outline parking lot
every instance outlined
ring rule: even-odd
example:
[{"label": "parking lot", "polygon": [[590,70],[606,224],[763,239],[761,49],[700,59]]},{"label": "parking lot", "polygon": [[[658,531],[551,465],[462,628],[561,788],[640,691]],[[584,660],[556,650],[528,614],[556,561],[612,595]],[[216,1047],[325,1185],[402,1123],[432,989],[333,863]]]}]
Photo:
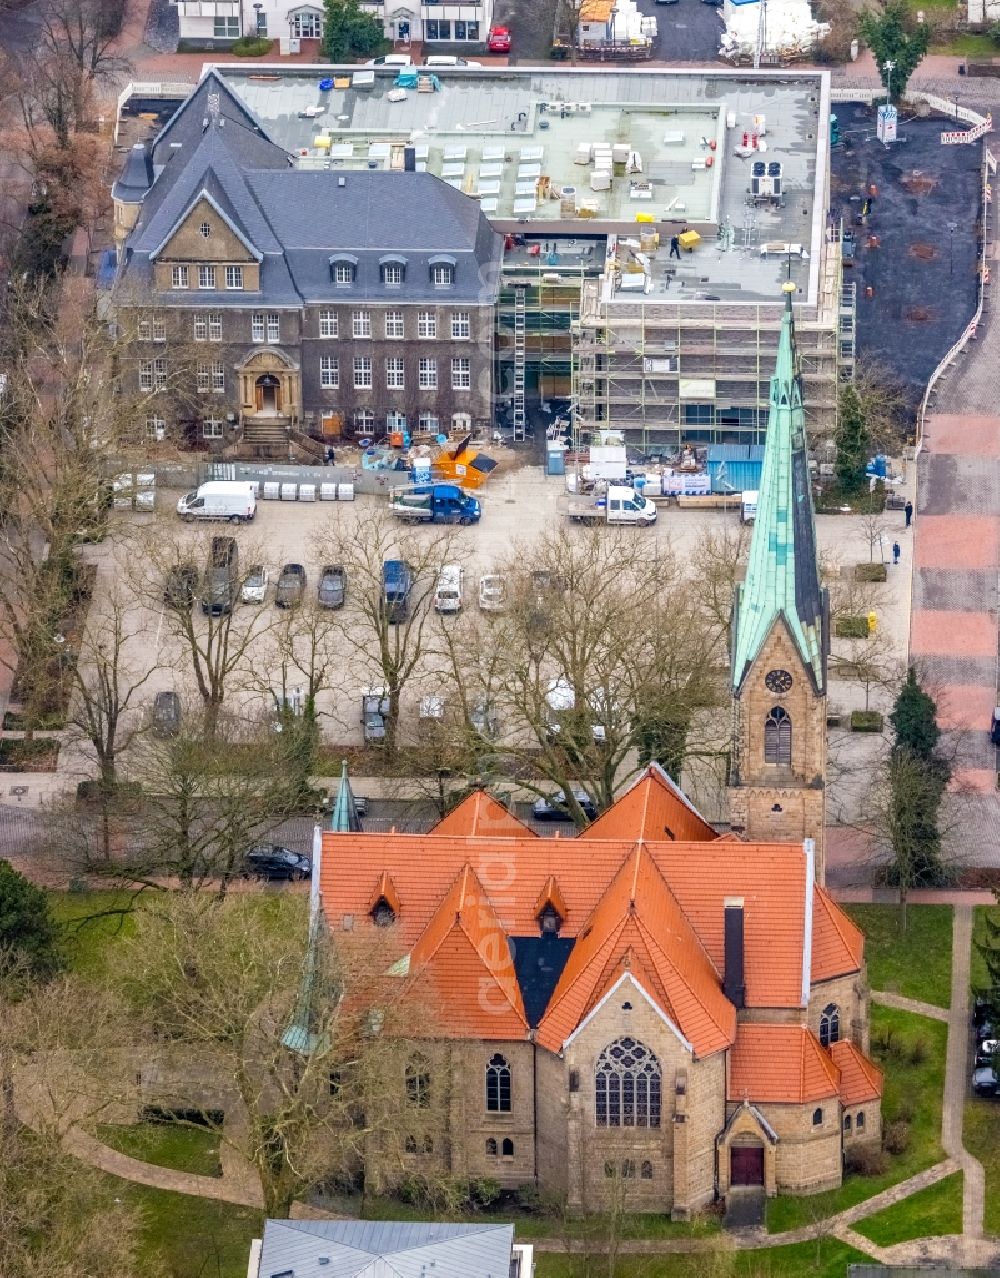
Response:
[{"label": "parking lot", "polygon": [[[301,672],[282,666],[280,630],[288,614],[274,606],[275,581],[284,562],[301,562],[307,569],[306,602],[314,602],[322,563],[329,562],[335,538],[349,538],[364,519],[385,509],[385,498],[361,497],[352,503],[259,502],[254,523],[240,527],[215,523],[186,525],[175,514],[177,493],[160,491],[155,515],[115,513],[112,536],[85,551],[100,571],[89,625],[106,625],[113,595],[125,584],[130,592],[128,661],[135,675],[147,674],[135,713],[146,715],[157,691],[175,689],[187,708],[199,704],[188,651],[159,602],[165,557],[182,554],[204,564],[213,534],[234,533],[240,548],[240,572],[255,562],[265,562],[271,576],[264,605],[237,604],[232,625],[233,644],[250,635],[245,661],[226,683],[225,705],[229,711],[256,718],[274,709],[273,693],[292,692],[302,684]],[[502,467],[482,492],[483,516],[478,526],[442,529],[392,523],[393,553],[404,559],[429,537],[444,533],[450,541],[446,559],[462,564],[465,576],[464,607],[476,613],[479,576],[509,562],[531,567],[531,547],[541,535],[565,523],[565,481],[531,465],[507,472]],[[375,658],[365,651],[365,638],[344,628],[353,625],[349,580],[347,609],[320,613],[331,658],[318,703],[324,740],[330,746],[361,747],[361,692],[377,680]],[[656,590],[656,558],[672,550],[682,563],[692,563],[706,535],[739,527],[736,511],[684,510],[661,504],[654,528],[624,530],[648,551],[650,592]],[[861,518],[822,515],[817,521],[820,551],[828,568],[869,560],[869,548]],[[890,582],[878,588],[878,625],[895,652],[905,652],[909,605],[909,568],[889,568]],[[429,665],[408,688],[401,706],[400,738],[403,744],[419,739],[419,701],[440,691],[442,676]],[[845,733],[838,752],[855,766],[844,770],[842,815],[848,815],[863,787],[856,764],[878,747],[878,741]],[[890,558],[893,537],[903,542],[904,566],[909,552],[909,535],[902,531],[902,515],[889,514],[886,535],[874,553]],[[829,697],[842,708],[861,708],[865,691],[857,684],[834,684]],[[378,783],[366,786],[366,793],[401,798],[400,784],[379,791]],[[59,771],[75,766],[71,750],[65,750]],[[434,626],[455,625],[450,618],[434,618]],[[195,629],[208,625],[196,610]],[[724,714],[719,727],[724,737],[729,714]],[[692,590],[700,587],[692,567]],[[79,775],[83,758],[74,760]]]},{"label": "parking lot", "polygon": [[[653,61],[684,63],[714,62],[718,60],[719,38],[723,28],[720,9],[701,0],[679,0],[675,3],[657,3],[653,0],[639,0],[639,7],[644,14],[657,16],[658,32],[652,55]],[[511,27],[513,41],[510,62],[525,65],[544,65],[550,57],[557,0],[498,0],[495,12],[495,21]]]}]

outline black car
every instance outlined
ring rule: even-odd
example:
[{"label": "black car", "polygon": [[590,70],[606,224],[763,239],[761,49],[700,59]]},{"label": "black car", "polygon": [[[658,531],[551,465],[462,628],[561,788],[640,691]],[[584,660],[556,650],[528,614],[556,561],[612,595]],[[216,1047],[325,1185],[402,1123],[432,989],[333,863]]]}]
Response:
[{"label": "black car", "polygon": [[245,856],[245,873],[247,877],[255,877],[271,880],[303,880],[309,878],[312,872],[312,864],[310,858],[280,845],[266,844],[250,847]]},{"label": "black car", "polygon": [[285,565],[282,569],[276,586],[275,602],[278,607],[285,608],[297,607],[302,601],[306,586],[306,573],[304,568],[301,564],[291,563]]},{"label": "black car", "polygon": [[164,604],[177,608],[190,608],[193,604],[198,584],[199,574],[197,569],[192,563],[180,563],[170,568],[166,575],[162,596]]},{"label": "black car", "polygon": [[[561,789],[547,798],[540,798],[535,801],[532,812],[533,816],[536,820],[571,820],[570,815],[565,806],[565,797]],[[597,814],[596,806],[591,798],[582,789],[574,788],[573,795],[588,820],[593,820]]]},{"label": "black car", "polygon": [[168,738],[176,735],[180,729],[181,713],[181,705],[179,695],[174,691],[166,690],[157,693],[154,701],[152,713],[152,730],[155,736],[162,738]]},{"label": "black car", "polygon": [[973,1073],[971,1082],[972,1090],[976,1095],[995,1096],[1000,1088],[1000,1082],[991,1066],[977,1068]]}]

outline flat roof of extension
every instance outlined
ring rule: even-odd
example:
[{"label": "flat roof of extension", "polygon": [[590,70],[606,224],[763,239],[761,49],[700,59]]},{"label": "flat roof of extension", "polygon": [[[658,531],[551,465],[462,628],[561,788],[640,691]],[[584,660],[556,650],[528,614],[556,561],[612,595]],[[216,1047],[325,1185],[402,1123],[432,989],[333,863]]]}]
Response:
[{"label": "flat roof of extension", "polygon": [[[638,223],[652,220],[666,236],[687,225],[701,230],[706,242],[681,265],[698,276],[718,227],[730,224],[735,248],[751,236],[757,244],[800,244],[806,252],[794,262],[793,276],[809,299],[814,297],[827,206],[829,74],[821,71],[540,68],[434,68],[438,91],[405,90],[406,97],[392,102],[396,68],[216,65],[217,70],[277,144],[296,156],[300,167],[343,170],[403,166],[403,146],[414,145],[417,164],[476,199],[499,230],[557,236],[637,232]],[[712,286],[733,275],[745,300],[773,300],[788,269],[786,256],[729,252],[714,263]],[[781,205],[760,204],[748,215],[751,164],[756,159],[780,163],[784,194]],[[603,154],[617,146],[608,182],[596,176]],[[735,155],[745,136],[764,148],[746,159]],[[321,91],[320,80],[330,77],[338,87]]]}]

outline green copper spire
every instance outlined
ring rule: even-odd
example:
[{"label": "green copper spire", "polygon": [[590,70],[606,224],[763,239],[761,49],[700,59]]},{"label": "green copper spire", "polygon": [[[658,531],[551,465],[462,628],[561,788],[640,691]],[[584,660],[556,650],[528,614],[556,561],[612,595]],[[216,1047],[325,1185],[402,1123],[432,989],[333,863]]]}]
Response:
[{"label": "green copper spire", "polygon": [[737,692],[779,617],[783,619],[818,692],[825,691],[826,659],[825,601],[819,578],[800,375],[797,362],[791,296],[795,285],[784,285],[786,298],[775,370],[771,379],[769,416],[763,467],[745,582],[738,591],[734,613],[732,684]]},{"label": "green copper spire", "polygon": [[327,950],[329,939],[322,910],[320,885],[322,852],[322,834],[317,825],[314,830],[308,935],[296,1003],[287,1029],[282,1037],[283,1047],[302,1056],[328,1050],[330,1042],[329,1025],[339,998],[339,991],[331,990],[325,977]]},{"label": "green copper spire", "polygon": [[342,771],[338,789],[330,820],[330,831],[335,832],[361,832],[362,827],[349,779],[346,759],[342,763]]}]

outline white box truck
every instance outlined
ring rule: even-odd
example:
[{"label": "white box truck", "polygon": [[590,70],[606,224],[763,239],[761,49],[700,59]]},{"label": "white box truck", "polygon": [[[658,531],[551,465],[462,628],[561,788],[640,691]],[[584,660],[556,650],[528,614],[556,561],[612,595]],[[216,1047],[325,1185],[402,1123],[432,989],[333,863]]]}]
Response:
[{"label": "white box truck", "polygon": [[177,512],[188,523],[198,519],[227,520],[236,524],[254,519],[256,511],[255,485],[249,481],[210,481],[203,484],[195,491],[182,496],[177,503]]}]

